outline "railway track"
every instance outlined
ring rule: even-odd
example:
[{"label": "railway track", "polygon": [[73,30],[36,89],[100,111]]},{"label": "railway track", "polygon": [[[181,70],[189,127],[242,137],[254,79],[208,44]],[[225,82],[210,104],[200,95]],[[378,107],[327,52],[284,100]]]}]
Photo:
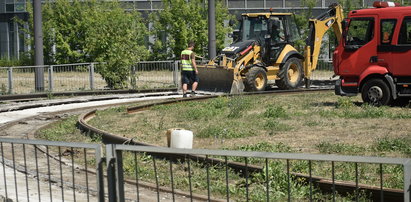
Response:
[{"label": "railway track", "polygon": [[[122,144],[126,142],[133,145],[148,145],[145,143],[139,142],[100,130],[87,124],[87,121],[94,117],[96,110],[91,110],[90,112],[84,113],[79,117],[78,122],[82,130],[102,135],[104,143]],[[165,92],[159,91],[150,95],[147,94],[141,97],[150,97],[154,99],[161,99],[161,97],[173,97],[173,99],[164,100],[153,104],[149,104],[136,107],[127,108],[127,113],[133,113],[148,109],[154,105],[165,104],[171,104],[177,102],[196,101],[218,97],[218,95],[206,95],[190,98],[186,98],[182,99],[177,93],[167,91],[171,89],[167,89]],[[352,193],[357,189],[354,183],[339,183],[337,182],[334,184],[329,179],[318,177],[311,177],[309,180],[309,176],[297,173],[291,173],[296,177],[303,179],[307,182],[310,180],[316,184],[316,186],[325,192],[329,192],[333,188],[330,188],[334,185],[338,192],[341,193]],[[235,162],[229,162],[229,166],[233,169],[242,172],[246,171],[251,173],[254,172],[262,172],[262,167]],[[281,90],[274,91],[251,93],[247,93],[244,95],[269,94],[280,94],[303,93],[310,93],[322,91],[330,91],[333,89],[316,89],[312,90],[280,91]],[[60,105],[67,105],[66,101],[61,102],[61,104],[56,104],[32,105],[31,107],[11,108],[4,110],[0,109],[0,115],[13,111],[22,111],[30,108],[34,109],[40,107],[44,107]],[[403,197],[403,190],[384,190],[384,196],[390,196],[393,201],[401,200]],[[84,106],[73,109],[61,110],[58,112],[49,112],[48,115],[55,116],[60,113],[68,113],[81,110],[97,108],[96,106]],[[190,158],[202,162],[210,163],[215,165],[224,163],[223,160],[206,158],[199,156],[190,156]],[[14,121],[7,122],[7,124],[0,126],[0,130],[4,131],[4,129],[25,121],[37,115],[33,115],[25,118]],[[364,190],[370,193],[374,196],[379,196],[380,189],[375,187],[360,185],[360,189]],[[116,105],[121,105],[127,103],[139,102],[134,100],[127,102],[106,104],[100,105],[98,108],[104,108]],[[28,96],[23,97],[13,97],[12,102],[18,102],[19,99],[39,99]],[[86,103],[97,100],[85,101],[75,101],[74,99],[73,103]],[[144,186],[149,189],[154,189],[153,185],[148,183]],[[19,138],[33,137],[35,133],[31,133]],[[161,156],[167,158],[182,158],[182,156],[171,156]],[[108,99],[110,98],[103,98],[99,101],[114,100],[119,98]],[[196,196],[198,200],[205,200],[204,196]],[[160,191],[169,192],[172,191],[165,188]],[[188,193],[181,192],[179,194],[183,196]]]},{"label": "railway track", "polygon": [[[370,193],[373,197],[373,201],[379,201],[381,189],[378,187],[366,185],[356,185],[355,183],[345,182],[334,182],[330,179],[317,176],[311,176],[299,173],[291,173],[292,176],[308,183],[309,182],[315,184],[316,187],[326,193],[331,193],[334,186],[337,193],[348,194],[353,194],[359,190],[363,190],[367,193]],[[168,154],[160,155],[162,154],[151,154],[160,158],[164,158],[173,160],[177,159],[182,160],[190,159],[204,164],[215,165],[222,165],[227,164],[227,166],[239,173],[264,173],[263,167],[254,165],[235,162],[226,162],[222,159],[208,158],[204,156],[192,155],[177,155],[171,156]],[[102,138],[105,143],[127,144],[131,145],[150,146],[157,146],[155,145],[150,145],[146,143],[137,141],[101,130],[90,125],[86,122],[95,117],[96,109],[83,114],[79,117],[78,122],[81,129],[90,133],[101,135]],[[219,97],[216,95],[210,95],[199,97],[162,101],[154,104],[149,104],[132,107],[127,108],[127,113],[134,113],[150,109],[153,106],[171,104],[178,102],[197,101]],[[316,89],[312,90],[283,90],[263,92],[246,93],[245,95],[282,94],[313,93],[323,91],[330,91],[333,89]],[[403,190],[395,189],[384,189],[384,199],[390,201],[399,201],[403,200]],[[154,189],[156,187],[150,187]]]},{"label": "railway track", "polygon": [[[18,144],[11,145],[1,144],[1,151],[4,161],[0,160],[0,175],[4,182],[0,188],[0,196],[7,197],[7,190],[5,190],[6,176],[10,177],[7,181],[9,196],[23,201],[34,200],[49,201],[51,197],[47,194],[40,193],[40,187],[48,192],[47,188],[51,183],[53,188],[49,190],[58,196],[60,187],[64,187],[64,195],[66,199],[74,196],[70,191],[75,189],[78,193],[74,195],[80,201],[97,201],[95,194],[91,189],[89,198],[84,195],[87,186],[85,182],[78,180],[74,184],[71,179],[70,172],[83,173],[91,169],[86,169],[82,166],[73,164],[69,161],[59,162],[60,152],[56,152],[48,151],[46,147],[26,147],[24,152],[20,152],[24,149]],[[71,98],[39,100],[35,95],[30,95],[14,96],[5,103],[0,104],[0,137],[14,138],[19,139],[35,139],[35,135],[36,131],[47,126],[51,123],[69,116],[81,114],[84,110],[95,109],[103,109],[113,106],[149,100],[168,99],[172,99],[182,96],[172,89],[166,89],[160,90],[156,89],[155,91],[144,91],[144,93],[132,94],[122,94],[95,96],[84,96]],[[53,177],[48,178],[47,165],[51,165],[55,162],[51,169],[63,173],[63,177],[53,174]],[[30,197],[27,190],[27,196],[24,194],[17,197],[15,187],[26,187],[30,192]],[[146,190],[145,199],[153,198],[154,193],[150,190]],[[17,181],[28,181],[27,185],[11,183]],[[40,173],[36,173],[36,166],[39,166]],[[36,161],[27,161],[26,159],[36,158]],[[28,97],[32,97],[32,100],[27,101]],[[61,148],[63,153],[68,150]],[[27,170],[23,169],[26,165]],[[92,172],[88,175],[93,176]],[[15,166],[13,162],[17,162]],[[58,168],[60,164],[62,168]],[[75,170],[71,170],[74,166]],[[33,155],[37,152],[36,156]]]}]

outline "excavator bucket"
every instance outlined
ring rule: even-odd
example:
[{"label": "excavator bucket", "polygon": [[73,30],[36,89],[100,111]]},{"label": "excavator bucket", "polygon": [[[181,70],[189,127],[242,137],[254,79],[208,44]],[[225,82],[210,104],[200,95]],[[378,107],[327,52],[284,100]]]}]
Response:
[{"label": "excavator bucket", "polygon": [[242,80],[238,80],[234,78],[233,69],[228,69],[217,67],[198,67],[199,74],[198,72],[199,81],[198,90],[204,91],[217,92],[221,92],[234,94],[238,94],[244,90],[244,85]]}]

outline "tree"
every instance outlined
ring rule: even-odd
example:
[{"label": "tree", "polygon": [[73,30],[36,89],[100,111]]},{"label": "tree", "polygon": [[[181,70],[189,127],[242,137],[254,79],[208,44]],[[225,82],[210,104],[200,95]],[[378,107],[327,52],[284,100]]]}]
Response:
[{"label": "tree", "polygon": [[[185,49],[189,41],[193,40],[196,43],[195,52],[201,55],[205,55],[206,53],[204,49],[208,43],[208,20],[207,1],[201,0],[172,0],[174,1],[163,0],[164,10],[152,13],[150,16],[153,22],[153,28],[152,33],[155,37],[155,41],[152,47],[153,49],[153,59],[165,59],[172,58],[180,55],[181,51]],[[216,6],[216,41],[218,49],[224,47],[224,41],[227,34],[231,30],[228,26],[224,26],[224,22],[234,18],[228,13],[228,9],[224,6],[222,1],[217,1]]]},{"label": "tree", "polygon": [[305,9],[299,14],[295,13],[294,16],[295,21],[296,25],[300,28],[301,39],[296,41],[295,43],[295,47],[301,52],[302,52],[306,44],[305,40],[308,36],[309,26],[308,28],[309,23],[308,23],[310,18],[312,18],[312,10],[316,3],[316,0],[301,0],[301,7],[307,7],[307,9]]},{"label": "tree", "polygon": [[[102,66],[97,70],[103,77],[110,88],[121,88],[126,86],[127,80],[130,73],[130,67],[142,59],[147,58],[148,52],[144,45],[144,39],[147,35],[147,29],[144,25],[140,14],[136,11],[125,12],[120,6],[117,1],[101,1],[91,0],[87,1],[73,0],[57,0],[46,2],[43,6],[43,25],[45,64],[57,64],[87,62],[104,62]],[[32,29],[25,31],[33,38]],[[28,8],[30,15],[33,16],[33,10]],[[29,21],[29,27],[33,28],[32,21]]]},{"label": "tree", "polygon": [[89,26],[85,34],[86,38],[84,50],[87,56],[98,62],[105,62],[99,72],[105,79],[109,87],[114,88],[121,88],[125,86],[130,72],[130,67],[134,65],[142,59],[145,59],[148,55],[148,50],[144,45],[145,39],[147,36],[147,29],[145,25],[141,20],[140,13],[136,12],[126,12],[119,6],[117,2],[104,2],[99,4],[95,8],[88,11],[94,17],[89,21],[91,26]]}]

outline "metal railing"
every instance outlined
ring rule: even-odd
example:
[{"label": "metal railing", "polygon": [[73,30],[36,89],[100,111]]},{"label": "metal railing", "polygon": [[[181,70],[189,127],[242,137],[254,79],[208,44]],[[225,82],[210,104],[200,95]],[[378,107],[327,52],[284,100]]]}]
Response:
[{"label": "metal railing", "polygon": [[312,72],[311,80],[329,81],[334,80],[337,78],[332,78],[334,74],[333,65],[331,60],[327,60],[321,59],[319,60],[315,71]]},{"label": "metal railing", "polygon": [[[36,69],[40,68],[44,74],[44,90],[48,92],[63,92],[72,91],[95,90],[103,90],[108,88],[106,82],[100,73],[103,64],[99,63],[79,63],[75,64],[50,65],[38,66],[27,66],[5,67],[0,67],[0,94],[20,94],[35,93],[35,77]],[[178,86],[178,63],[171,61],[157,61],[153,62],[141,62],[130,68],[130,76],[127,82],[129,89],[138,89],[155,88],[174,87]]]},{"label": "metal railing", "polygon": [[[198,150],[176,149],[141,146],[115,145],[107,145],[107,157],[115,169],[108,173],[111,178],[110,184],[115,184],[116,188],[112,189],[117,198],[112,197],[109,201],[123,201],[127,199],[141,201],[145,201],[139,197],[139,190],[143,181],[151,181],[157,191],[157,201],[167,197],[164,193],[169,192],[169,198],[175,201],[182,201],[176,193],[185,192],[189,202],[195,199],[210,201],[293,201],[297,200],[312,201],[322,200],[331,201],[340,201],[344,196],[346,200],[361,201],[366,200],[370,197],[375,200],[384,201],[398,201],[398,197],[394,199],[386,191],[391,189],[385,187],[384,180],[389,177],[383,172],[391,166],[400,166],[403,173],[403,192],[399,193],[403,196],[403,201],[407,202],[411,200],[411,159],[326,155],[283,153],[253,152],[214,150]],[[217,157],[222,159],[225,164],[214,166],[208,163],[200,164],[188,158],[178,159],[162,159],[149,156],[159,154],[180,155],[203,155],[207,158]],[[322,170],[326,168],[330,177],[329,182],[330,194],[320,194],[314,174],[317,169]],[[347,183],[336,183],[341,173],[345,175],[353,175],[352,185],[355,193],[349,197],[337,192],[337,187]],[[229,159],[241,159],[247,168],[238,174],[226,165]],[[373,193],[363,193],[364,185],[359,183],[362,177],[370,179],[374,174],[376,179]],[[297,162],[304,162],[307,167],[305,180],[301,180],[292,170],[301,165]],[[260,163],[262,168],[262,173],[251,173],[251,165]],[[345,166],[340,166],[336,164],[351,164],[353,169],[351,173]],[[370,165],[375,166],[377,173],[368,170]],[[133,179],[135,183],[125,182],[125,177]],[[297,194],[305,190],[307,194]]]},{"label": "metal railing", "polygon": [[[155,200],[160,201],[165,198],[169,201],[290,201],[298,200],[313,201],[321,200],[334,201],[346,200],[361,201],[368,200],[409,202],[411,194],[411,159],[351,156],[323,155],[310,154],[254,152],[219,150],[177,149],[157,147],[106,144],[106,157],[102,157],[101,145],[91,144],[0,138],[0,196],[17,201],[50,201],[54,200],[71,201],[108,201],[119,201],[134,200],[138,201]],[[397,173],[401,186],[392,188],[388,182]],[[205,157],[206,161],[200,162],[184,156],[197,155]],[[241,163],[245,167],[237,170],[229,166],[233,161],[237,162],[237,168]],[[351,186],[352,191],[348,196],[342,191]],[[107,181],[103,173],[103,163],[106,162]],[[329,179],[322,178],[321,182],[315,174],[321,174]],[[327,189],[317,185],[328,182]],[[218,163],[212,162],[214,159],[221,159]],[[347,176],[351,176],[351,182],[347,180]],[[394,169],[395,173],[388,173]]]},{"label": "metal railing", "polygon": [[6,198],[15,201],[78,201],[104,201],[104,179],[102,169],[103,160],[101,150],[101,146],[97,144],[71,143],[65,142],[56,142],[35,140],[13,139],[0,138],[0,158],[1,165],[0,170],[0,194]]},{"label": "metal railing", "polygon": [[[97,63],[79,63],[75,64],[50,65],[38,66],[27,66],[5,67],[0,67],[0,94],[20,94],[35,93],[35,76],[36,68],[42,68],[44,75],[44,90],[48,92],[63,92],[72,91],[95,90],[103,90],[107,88],[106,82],[99,72],[103,64]],[[179,61],[143,61],[130,68],[130,76],[128,80],[128,89],[138,89],[180,87],[180,76]],[[334,74],[331,60],[319,60],[317,68],[312,74],[312,80],[320,80],[325,81],[332,80],[331,78]]]}]

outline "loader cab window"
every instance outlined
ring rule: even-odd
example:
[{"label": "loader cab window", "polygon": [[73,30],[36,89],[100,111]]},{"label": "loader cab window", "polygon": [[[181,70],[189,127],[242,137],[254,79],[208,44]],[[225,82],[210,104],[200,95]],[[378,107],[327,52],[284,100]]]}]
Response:
[{"label": "loader cab window", "polygon": [[391,43],[392,39],[394,30],[396,24],[396,20],[394,19],[391,19],[387,20],[381,20],[381,27],[380,40],[382,45],[392,44]]},{"label": "loader cab window", "polygon": [[374,19],[372,18],[352,18],[349,23],[348,28],[347,34],[345,38],[345,47],[348,49],[355,50],[361,47],[369,42],[373,39],[374,35]]},{"label": "loader cab window", "polygon": [[398,42],[399,45],[411,45],[411,17],[406,17],[403,21],[400,32]]},{"label": "loader cab window", "polygon": [[259,43],[264,43],[264,37],[267,33],[268,26],[266,18],[262,16],[258,17],[250,17],[244,16],[242,27],[243,32],[242,35],[241,39],[242,41],[251,40],[257,40],[261,42]]},{"label": "loader cab window", "polygon": [[272,17],[270,18],[271,24],[271,45],[272,45],[284,42],[286,41],[284,26],[282,19],[281,19],[277,17]]},{"label": "loader cab window", "polygon": [[300,34],[300,32],[295,22],[295,17],[293,16],[287,16],[285,17],[286,23],[287,25],[285,26],[289,28],[288,32],[288,36],[290,37],[287,37],[290,42],[294,42],[301,39]]}]

